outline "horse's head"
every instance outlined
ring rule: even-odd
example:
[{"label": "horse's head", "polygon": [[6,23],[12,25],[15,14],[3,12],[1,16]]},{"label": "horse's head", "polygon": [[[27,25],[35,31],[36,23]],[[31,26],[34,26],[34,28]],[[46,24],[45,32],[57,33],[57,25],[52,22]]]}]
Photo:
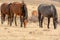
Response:
[{"label": "horse's head", "polygon": [[22,9],[24,21],[24,27],[26,27],[26,25],[28,22],[28,14],[26,5],[23,1],[22,5]]},{"label": "horse's head", "polygon": [[25,27],[27,25],[28,21],[28,14],[26,13],[24,17],[24,21]]},{"label": "horse's head", "polygon": [[54,11],[53,15],[56,22],[56,23],[60,23],[58,21],[58,15],[56,9],[56,8],[52,3],[51,6],[54,10],[53,13]]},{"label": "horse's head", "polygon": [[23,16],[22,17],[24,24],[24,28],[25,28],[28,22],[28,19]]}]

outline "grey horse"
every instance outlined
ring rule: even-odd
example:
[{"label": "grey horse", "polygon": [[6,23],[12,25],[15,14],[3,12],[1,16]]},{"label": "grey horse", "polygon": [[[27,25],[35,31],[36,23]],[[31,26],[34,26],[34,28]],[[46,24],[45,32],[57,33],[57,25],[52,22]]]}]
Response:
[{"label": "grey horse", "polygon": [[53,18],[53,21],[54,29],[56,29],[56,26],[58,22],[58,18],[57,15],[58,17],[57,12],[55,7],[52,3],[51,5],[45,4],[40,4],[38,7],[38,13],[39,25],[40,27],[44,27],[42,26],[44,17],[47,17],[48,19],[48,25],[47,26],[49,30],[50,18]]}]

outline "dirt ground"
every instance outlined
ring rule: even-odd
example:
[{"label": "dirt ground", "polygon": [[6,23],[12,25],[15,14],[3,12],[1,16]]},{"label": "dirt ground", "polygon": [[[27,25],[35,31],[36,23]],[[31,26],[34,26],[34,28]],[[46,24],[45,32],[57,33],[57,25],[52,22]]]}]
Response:
[{"label": "dirt ground", "polygon": [[[47,29],[47,18],[44,19],[43,28],[39,28],[39,24],[38,26],[39,23],[38,22],[34,23],[32,22],[28,22],[27,27],[26,28],[22,27],[21,29],[20,25],[19,18],[17,18],[17,22],[18,26],[15,26],[14,22],[13,25],[11,27],[7,24],[7,20],[3,23],[5,24],[1,24],[1,16],[0,19],[0,40],[60,40],[60,20],[59,22],[60,18],[60,4],[59,6],[60,3],[55,1],[48,0],[44,1],[46,0],[24,0],[27,5],[28,11],[28,13],[29,17],[30,17],[33,10],[37,10],[38,5],[42,3],[51,4],[53,3],[56,7],[57,11],[59,24],[57,25],[57,29],[54,30],[54,27],[52,21],[53,23],[52,17],[51,20],[50,25],[50,29]],[[16,1],[18,2],[21,2],[21,0],[12,0],[14,1],[10,0],[0,0],[0,5],[5,2],[9,2],[7,3]]]}]

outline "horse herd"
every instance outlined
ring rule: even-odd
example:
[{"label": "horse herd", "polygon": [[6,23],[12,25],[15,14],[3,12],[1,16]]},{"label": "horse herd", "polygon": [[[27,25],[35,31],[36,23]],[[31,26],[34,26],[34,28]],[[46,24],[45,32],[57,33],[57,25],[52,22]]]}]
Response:
[{"label": "horse herd", "polygon": [[[24,2],[20,3],[18,2],[15,2],[11,3],[7,4],[9,3],[3,3],[1,6],[1,23],[2,25],[5,20],[6,14],[8,17],[8,24],[11,26],[14,19],[15,17],[15,24],[17,27],[16,17],[19,16],[20,18],[21,25],[20,26],[22,27],[24,23],[24,28],[25,28],[28,21],[28,13],[26,4]],[[38,14],[39,26],[42,27],[44,26],[42,26],[44,17],[47,17],[48,19],[48,23],[47,27],[49,28],[50,18],[53,18],[53,21],[54,29],[56,29],[56,26],[58,22],[58,19],[56,9],[54,5],[53,4],[49,5],[45,4],[40,4],[38,7]]]}]

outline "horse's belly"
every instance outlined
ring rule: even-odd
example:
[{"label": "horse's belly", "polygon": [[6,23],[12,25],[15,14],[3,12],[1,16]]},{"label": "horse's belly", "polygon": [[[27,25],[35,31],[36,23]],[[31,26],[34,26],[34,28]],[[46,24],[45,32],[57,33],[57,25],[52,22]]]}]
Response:
[{"label": "horse's belly", "polygon": [[51,17],[52,15],[52,14],[51,10],[44,10],[40,11],[42,13],[40,14],[46,17]]},{"label": "horse's belly", "polygon": [[52,17],[53,16],[52,13],[46,12],[48,13],[43,13],[40,15],[47,17]]},{"label": "horse's belly", "polygon": [[3,14],[7,15],[8,13],[8,11],[3,11]]}]

